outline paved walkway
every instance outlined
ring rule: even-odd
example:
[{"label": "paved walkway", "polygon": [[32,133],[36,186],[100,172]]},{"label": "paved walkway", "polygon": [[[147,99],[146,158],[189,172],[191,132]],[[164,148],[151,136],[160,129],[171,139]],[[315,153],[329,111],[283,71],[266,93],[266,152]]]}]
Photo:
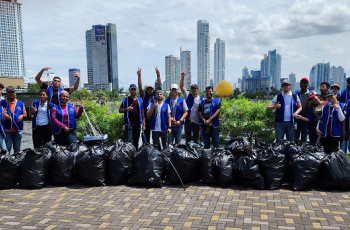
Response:
[{"label": "paved walkway", "polygon": [[100,228],[121,229],[182,229],[186,228],[193,229],[350,229],[350,192],[323,192],[319,191],[295,192],[288,190],[262,191],[241,189],[237,188],[225,189],[193,185],[188,187],[185,192],[182,188],[167,187],[151,189],[121,186],[91,187],[74,186],[69,188],[63,187],[47,187],[40,190],[28,190],[16,189],[0,191],[0,229],[96,229]]}]

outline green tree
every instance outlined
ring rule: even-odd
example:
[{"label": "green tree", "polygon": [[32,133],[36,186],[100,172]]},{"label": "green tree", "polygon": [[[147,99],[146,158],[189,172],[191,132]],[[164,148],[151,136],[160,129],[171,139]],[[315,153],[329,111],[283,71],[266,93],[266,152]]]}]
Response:
[{"label": "green tree", "polygon": [[40,86],[36,83],[32,84],[31,83],[28,87],[28,92],[31,93],[39,93],[40,89]]}]

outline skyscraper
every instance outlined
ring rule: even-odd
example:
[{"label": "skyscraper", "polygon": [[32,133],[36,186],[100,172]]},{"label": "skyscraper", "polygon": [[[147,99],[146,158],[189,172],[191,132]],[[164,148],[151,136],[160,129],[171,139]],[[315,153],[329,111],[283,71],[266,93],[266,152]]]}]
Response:
[{"label": "skyscraper", "polygon": [[261,74],[262,76],[271,75],[272,79],[272,87],[278,89],[280,88],[281,68],[281,55],[277,53],[276,48],[275,50],[269,51],[267,56],[265,53],[264,58],[261,62]]},{"label": "skyscraper", "polygon": [[209,27],[209,23],[205,20],[198,20],[197,25],[197,74],[199,90],[203,92],[208,85],[209,87],[210,81],[210,42]]},{"label": "skyscraper", "polygon": [[116,25],[109,23],[106,25],[93,25],[91,30],[86,30],[86,44],[87,64],[88,80],[88,84],[92,89],[96,88],[111,91],[112,89],[119,90],[118,75],[118,65],[117,44],[117,40]]},{"label": "skyscraper", "polygon": [[172,55],[169,55],[165,57],[165,82],[166,82],[164,90],[170,90],[171,84],[179,84],[181,71],[181,65],[180,60]]},{"label": "skyscraper", "polygon": [[312,88],[313,89],[318,90],[320,82],[329,82],[330,76],[330,64],[329,62],[327,63],[319,63],[312,67],[311,71],[310,72],[310,84]]},{"label": "skyscraper", "polygon": [[0,0],[0,78],[22,78],[22,84],[23,82],[23,78],[25,75],[25,67],[23,49],[23,39],[21,11],[21,4],[16,1],[18,0]]},{"label": "skyscraper", "polygon": [[291,84],[291,91],[294,92],[298,87],[296,84],[296,78],[294,73],[290,73],[289,76],[289,80]]},{"label": "skyscraper", "polygon": [[241,83],[240,88],[241,86],[241,91],[243,92],[245,88],[245,79],[249,77],[249,71],[247,67],[245,66],[242,70],[242,76]]},{"label": "skyscraper", "polygon": [[342,88],[340,89],[345,89],[346,87],[346,80],[344,74],[344,68],[340,66],[337,67],[333,66],[330,69],[330,84],[337,84]]},{"label": "skyscraper", "polygon": [[[73,74],[74,72],[78,72],[80,75],[80,69],[76,68],[70,68],[69,71],[69,87],[70,87],[74,86],[76,79]],[[79,89],[81,88],[79,84],[78,90]]]},{"label": "skyscraper", "polygon": [[216,89],[216,86],[220,81],[225,80],[225,41],[224,41],[219,38],[217,38],[215,43],[214,46],[214,89]]},{"label": "skyscraper", "polygon": [[182,49],[180,49],[180,53],[181,67],[181,72],[186,72],[186,75],[184,81],[184,85],[187,90],[190,90],[191,82],[191,51],[185,50],[187,51],[182,51]]}]

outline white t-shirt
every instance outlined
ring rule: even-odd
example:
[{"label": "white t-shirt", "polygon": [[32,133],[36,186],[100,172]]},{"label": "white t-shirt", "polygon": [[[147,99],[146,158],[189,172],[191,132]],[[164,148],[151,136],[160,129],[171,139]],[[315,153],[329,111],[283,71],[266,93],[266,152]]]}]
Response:
[{"label": "white t-shirt", "polygon": [[48,107],[48,102],[46,101],[42,107],[40,102],[39,105],[40,106],[36,109],[38,110],[37,117],[37,125],[42,126],[47,125],[49,122],[48,113],[47,115]]},{"label": "white t-shirt", "polygon": [[[191,122],[198,124],[200,124],[199,116],[198,112],[200,104],[200,97],[198,94],[196,98],[194,98],[194,102],[192,107],[191,112],[189,115],[189,118]],[[185,100],[188,98],[189,94],[186,90],[184,94]]]},{"label": "white t-shirt", "polygon": [[[153,113],[156,113],[156,122],[154,130],[151,131],[161,131],[162,133],[161,124],[161,109],[163,105],[164,102],[161,102],[163,103],[156,105],[158,106],[154,109]],[[153,107],[153,104],[150,103],[147,108],[148,111],[151,107],[151,104]],[[169,104],[168,107],[168,113],[171,113],[171,110]]]}]

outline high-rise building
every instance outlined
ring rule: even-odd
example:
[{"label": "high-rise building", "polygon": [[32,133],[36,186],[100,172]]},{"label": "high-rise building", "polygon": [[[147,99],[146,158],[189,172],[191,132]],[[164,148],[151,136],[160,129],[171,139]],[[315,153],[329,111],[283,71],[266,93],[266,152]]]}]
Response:
[{"label": "high-rise building", "polygon": [[271,77],[270,75],[264,76],[262,76],[261,70],[251,70],[249,75],[249,71],[247,67],[245,66],[242,71],[241,90],[243,92],[248,92],[263,91],[267,92],[270,90],[271,84]]},{"label": "high-rise building", "polygon": [[296,92],[294,91],[299,88],[298,87],[296,84],[296,78],[294,73],[290,73],[289,76],[289,80],[291,84],[291,91],[294,92]]},{"label": "high-rise building", "polygon": [[209,27],[209,23],[205,20],[198,20],[197,25],[197,74],[199,90],[204,91],[206,87],[206,86],[210,85],[210,42]]},{"label": "high-rise building", "polygon": [[184,87],[188,90],[190,90],[191,82],[191,77],[192,79],[191,72],[191,51],[185,50],[187,51],[182,51],[181,47],[180,49],[180,53],[181,67],[181,72],[186,72],[186,75],[184,81]]},{"label": "high-rise building", "polygon": [[[13,78],[17,79],[21,78],[22,80],[17,82],[21,82],[23,87],[23,79],[25,75],[25,66],[23,48],[23,38],[22,25],[21,4],[16,1],[18,0],[0,0],[0,78],[8,79]],[[8,85],[2,80],[3,84]]]},{"label": "high-rise building", "polygon": [[216,86],[220,81],[225,80],[225,41],[224,41],[219,38],[217,38],[215,43],[214,46],[214,89],[216,89]]},{"label": "high-rise building", "polygon": [[281,68],[281,55],[276,53],[278,52],[275,50],[277,49],[270,51],[269,50],[267,56],[265,53],[264,58],[261,62],[261,74],[262,76],[271,75],[272,81],[272,87],[278,89],[280,88]]},{"label": "high-rise building", "polygon": [[346,88],[346,81],[344,72],[344,68],[340,66],[337,67],[333,66],[330,69],[330,84],[338,84],[342,90]]},{"label": "high-rise building", "polygon": [[165,89],[166,91],[170,90],[171,85],[174,84],[179,84],[181,72],[181,64],[180,60],[172,55],[169,55],[165,57]]},{"label": "high-rise building", "polygon": [[[74,72],[78,72],[80,75],[80,69],[76,68],[70,68],[69,71],[69,87],[70,87],[74,86],[76,79],[73,74]],[[78,89],[81,89],[80,83]]]},{"label": "high-rise building", "polygon": [[86,46],[87,62],[88,84],[92,89],[96,88],[110,91],[113,89],[119,91],[118,74],[118,66],[117,43],[117,38],[116,25],[109,23],[106,25],[93,25],[91,29],[86,31]]},{"label": "high-rise building", "polygon": [[247,67],[245,66],[242,70],[242,76],[241,83],[240,88],[241,86],[241,91],[243,92],[245,88],[245,79],[249,77],[249,71]]},{"label": "high-rise building", "polygon": [[330,76],[330,64],[329,62],[327,63],[319,63],[313,66],[310,72],[310,89],[313,89],[318,91],[319,93],[319,89],[318,89],[321,82],[329,82]]}]

